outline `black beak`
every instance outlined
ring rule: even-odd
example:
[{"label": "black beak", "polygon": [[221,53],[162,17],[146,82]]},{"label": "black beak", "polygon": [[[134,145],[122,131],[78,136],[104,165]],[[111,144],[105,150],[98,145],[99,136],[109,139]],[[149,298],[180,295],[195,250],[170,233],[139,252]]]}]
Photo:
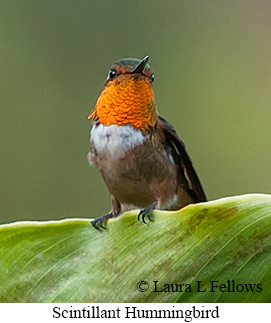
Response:
[{"label": "black beak", "polygon": [[150,56],[145,56],[135,68],[131,73],[135,74],[136,73],[143,73],[143,71],[148,61],[149,57]]}]

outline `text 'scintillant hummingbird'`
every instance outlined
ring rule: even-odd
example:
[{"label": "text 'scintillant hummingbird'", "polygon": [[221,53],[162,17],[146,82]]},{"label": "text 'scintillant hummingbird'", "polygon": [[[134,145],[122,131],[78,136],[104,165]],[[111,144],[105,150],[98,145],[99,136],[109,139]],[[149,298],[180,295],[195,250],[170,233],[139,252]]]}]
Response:
[{"label": "text 'scintillant hummingbird'", "polygon": [[89,160],[90,164],[94,164],[105,182],[111,195],[112,208],[110,212],[92,221],[93,226],[98,229],[105,228],[104,222],[110,218],[117,216],[124,211],[136,208],[141,209],[139,215],[144,223],[146,216],[150,219],[151,212],[155,209],[176,210],[192,203],[205,202],[206,198],[203,189],[182,141],[172,126],[158,114],[152,86],[154,79],[154,75],[148,63],[149,56],[141,60],[132,58],[122,59],[114,63],[109,71],[104,88],[98,99],[95,107],[90,114],[88,118],[93,120],[94,124],[91,130]]}]

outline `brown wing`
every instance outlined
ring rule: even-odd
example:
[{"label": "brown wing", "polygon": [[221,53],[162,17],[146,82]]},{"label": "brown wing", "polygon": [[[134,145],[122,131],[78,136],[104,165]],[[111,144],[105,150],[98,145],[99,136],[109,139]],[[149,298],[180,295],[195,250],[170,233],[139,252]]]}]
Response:
[{"label": "brown wing", "polygon": [[192,198],[196,202],[204,202],[207,200],[201,184],[195,170],[189,157],[186,151],[184,144],[171,124],[166,121],[163,117],[159,116],[159,126],[164,130],[167,147],[170,147],[171,153],[176,163],[179,167],[180,173],[180,178],[181,184]]}]

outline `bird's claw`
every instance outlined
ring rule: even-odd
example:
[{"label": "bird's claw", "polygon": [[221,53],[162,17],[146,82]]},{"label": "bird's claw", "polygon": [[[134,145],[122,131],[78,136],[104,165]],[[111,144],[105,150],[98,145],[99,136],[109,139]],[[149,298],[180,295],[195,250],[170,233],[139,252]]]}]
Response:
[{"label": "bird's claw", "polygon": [[102,229],[108,230],[107,229],[107,228],[102,224],[110,218],[112,217],[112,213],[111,212],[109,213],[104,215],[98,218],[91,221],[92,226],[96,229],[100,231],[104,231]]},{"label": "bird's claw", "polygon": [[[151,217],[151,214],[154,209],[155,209],[157,202],[156,202],[151,205],[141,210],[138,215],[138,221],[140,221],[146,224],[147,224],[145,220],[146,216],[150,221],[153,221]],[[141,217],[142,221],[140,219]]]}]

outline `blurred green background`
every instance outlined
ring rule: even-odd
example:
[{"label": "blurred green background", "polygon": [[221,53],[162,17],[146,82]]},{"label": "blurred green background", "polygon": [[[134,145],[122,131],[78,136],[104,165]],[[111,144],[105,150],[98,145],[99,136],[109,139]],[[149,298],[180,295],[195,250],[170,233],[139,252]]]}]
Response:
[{"label": "blurred green background", "polygon": [[8,0],[0,2],[0,38],[1,42],[0,61],[1,70],[0,83],[1,116],[0,121],[1,156],[0,163],[0,221],[63,219],[67,217],[96,217],[108,211],[110,207],[109,195],[104,183],[94,168],[89,167],[86,156],[88,151],[91,123],[86,119],[97,99],[111,63],[120,58],[127,57],[143,58],[148,53],[155,76],[154,90],[160,114],[173,123],[186,145],[209,199],[252,192],[271,193],[271,35],[271,2],[262,0],[194,1],[131,0],[127,1],[75,0],[18,1]]}]

